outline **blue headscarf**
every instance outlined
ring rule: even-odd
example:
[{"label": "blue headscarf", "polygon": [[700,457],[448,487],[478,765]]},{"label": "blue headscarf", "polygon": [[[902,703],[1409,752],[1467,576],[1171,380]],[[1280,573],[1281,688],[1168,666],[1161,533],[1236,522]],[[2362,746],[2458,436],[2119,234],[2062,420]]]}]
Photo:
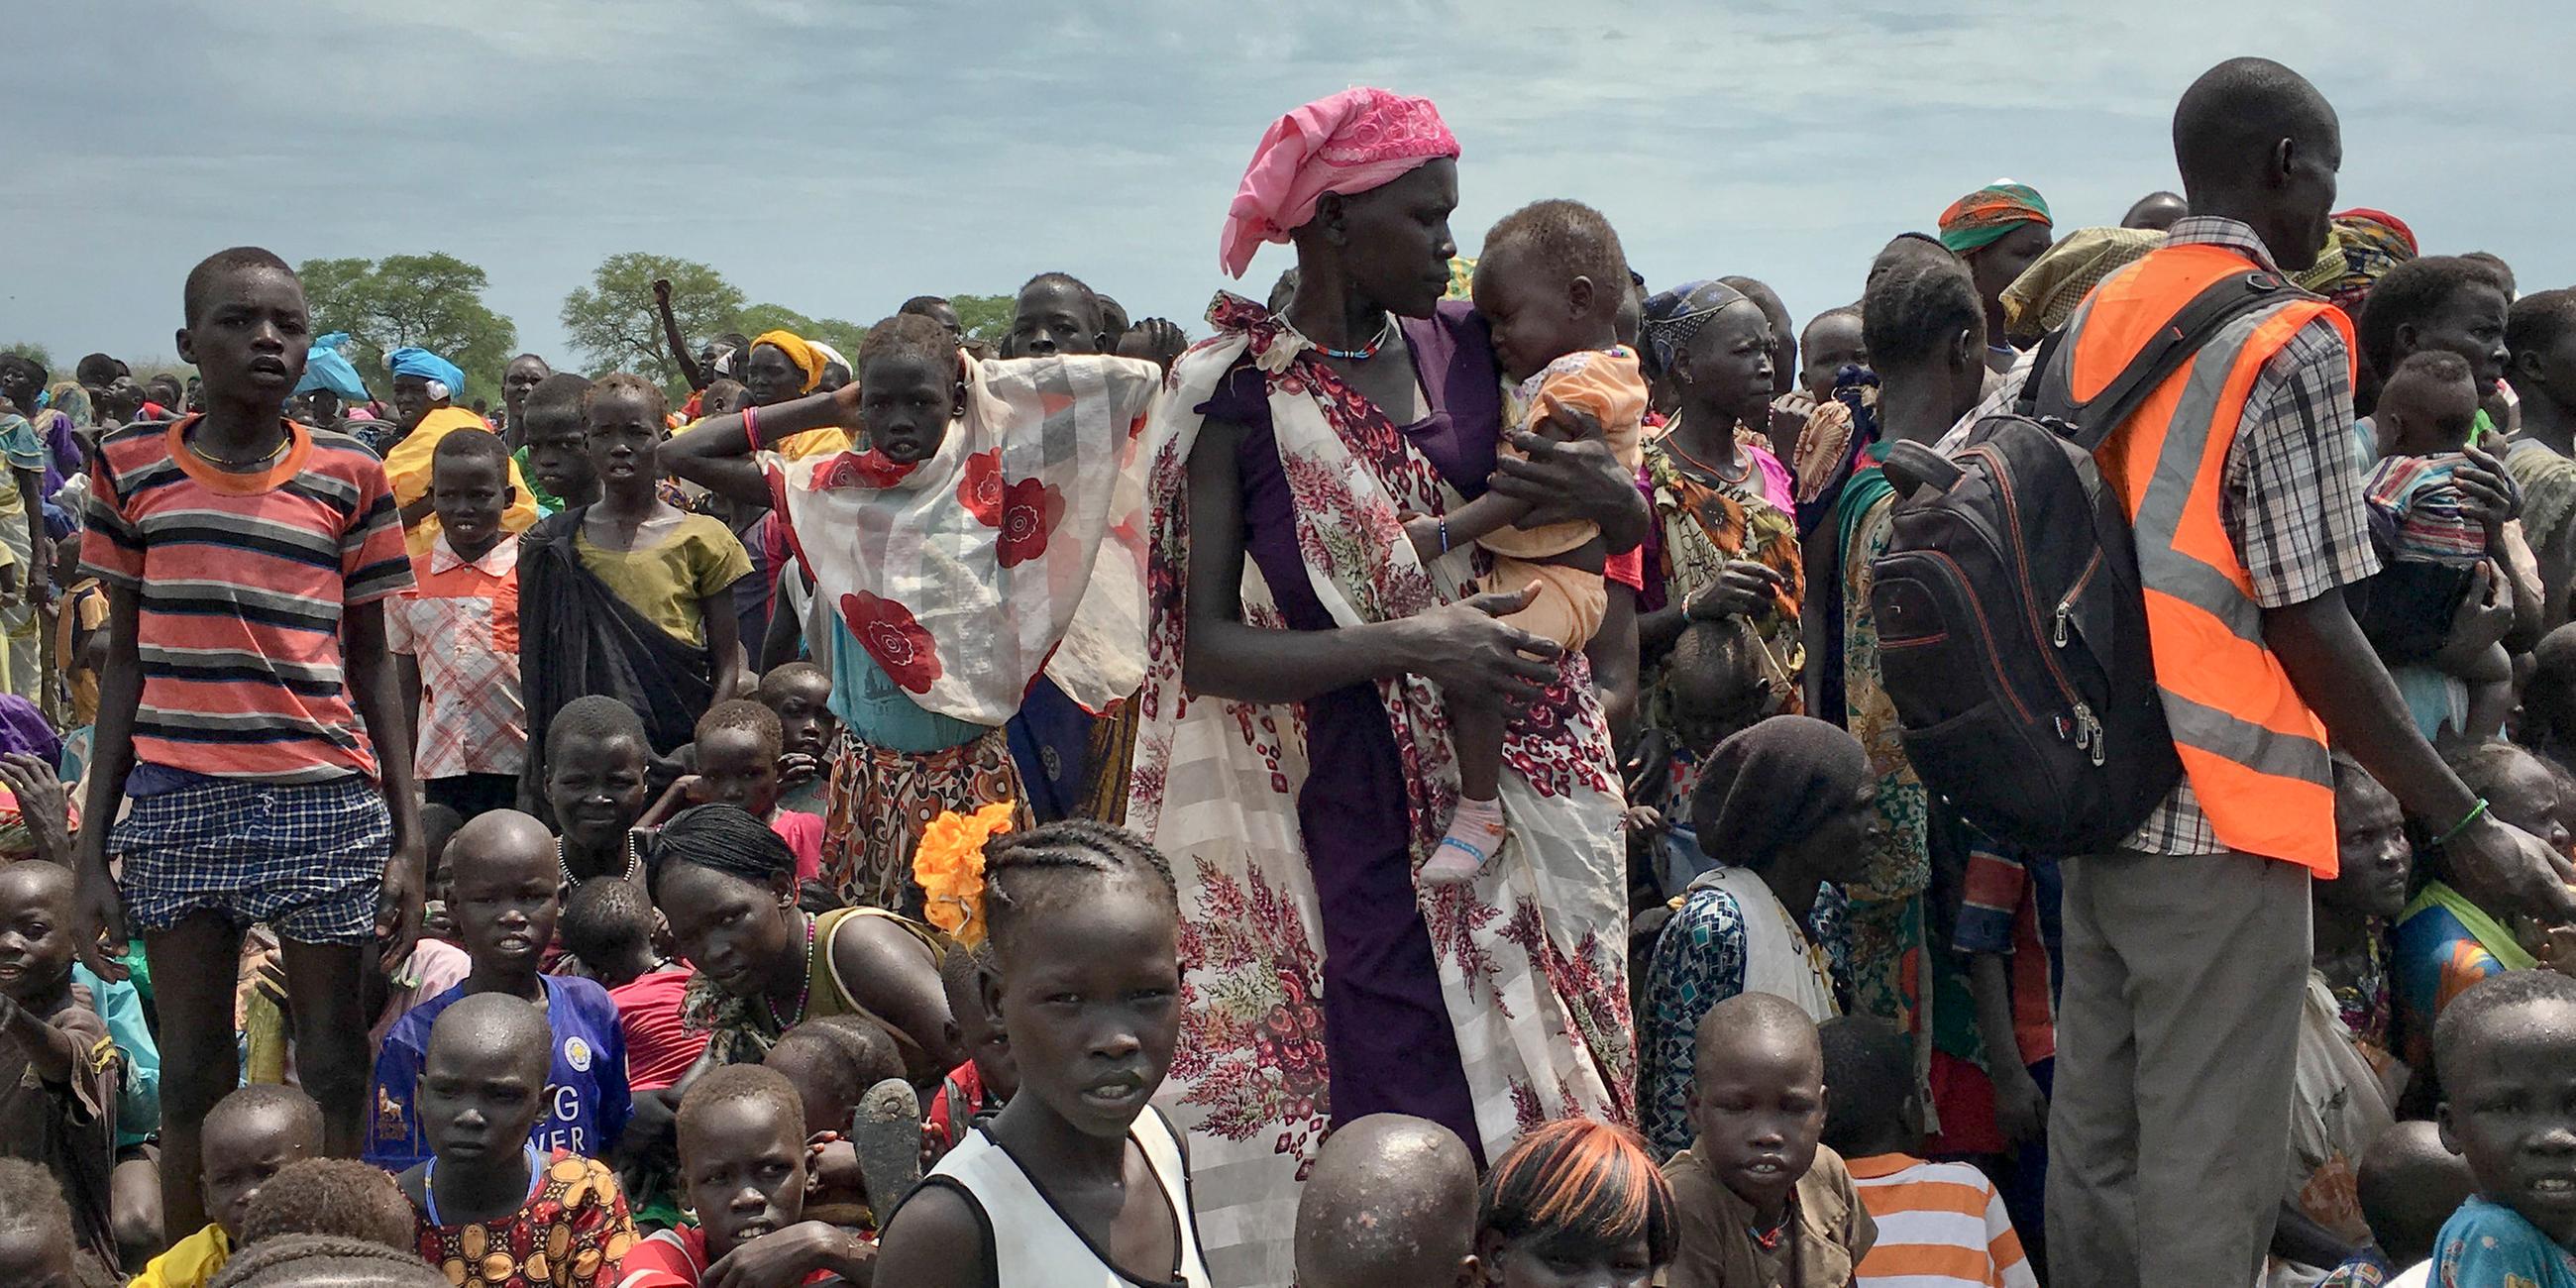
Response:
[{"label": "blue headscarf", "polygon": [[396,376],[410,376],[428,381],[433,401],[451,398],[463,391],[465,380],[462,371],[442,357],[424,349],[407,346],[390,351],[386,356],[388,366]]},{"label": "blue headscarf", "polygon": [[350,334],[342,332],[323,335],[310,348],[307,359],[307,371],[293,392],[298,395],[317,390],[328,390],[346,402],[361,403],[368,401],[370,396],[354,367],[340,349],[351,340]]},{"label": "blue headscarf", "polygon": [[1654,358],[1657,371],[1671,371],[1675,355],[1718,312],[1734,304],[1748,301],[1748,297],[1718,279],[1704,279],[1687,282],[1649,297],[1643,307],[1643,338]]}]

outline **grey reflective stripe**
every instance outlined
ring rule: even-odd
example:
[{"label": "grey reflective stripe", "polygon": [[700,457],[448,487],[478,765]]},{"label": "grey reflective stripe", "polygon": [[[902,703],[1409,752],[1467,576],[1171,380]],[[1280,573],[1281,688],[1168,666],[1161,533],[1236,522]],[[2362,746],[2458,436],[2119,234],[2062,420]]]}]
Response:
[{"label": "grey reflective stripe", "polygon": [[[2201,465],[2229,377],[2257,329],[2295,299],[2284,299],[2279,306],[2262,308],[2232,321],[2192,357],[2161,443],[2155,464],[2132,521],[2142,584],[2148,589],[2178,598],[2210,614],[2239,639],[2259,645],[2263,643],[2260,608],[2233,583],[2221,569],[2176,548],[2175,539]],[[2081,336],[2072,334],[2064,343],[2071,347]]]},{"label": "grey reflective stripe", "polygon": [[2332,784],[2330,756],[2322,742],[2309,738],[2282,734],[2158,686],[2171,736],[2177,745],[2201,750],[2265,775],[2293,779],[2331,788]]}]

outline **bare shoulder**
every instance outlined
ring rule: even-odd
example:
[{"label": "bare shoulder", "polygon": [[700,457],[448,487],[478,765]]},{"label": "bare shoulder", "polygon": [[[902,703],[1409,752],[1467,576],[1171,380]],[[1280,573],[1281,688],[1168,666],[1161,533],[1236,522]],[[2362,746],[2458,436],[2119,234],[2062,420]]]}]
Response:
[{"label": "bare shoulder", "polygon": [[988,1218],[962,1189],[935,1176],[924,1181],[897,1210],[880,1243],[875,1272],[877,1282],[935,1288],[985,1288],[994,1275]]}]

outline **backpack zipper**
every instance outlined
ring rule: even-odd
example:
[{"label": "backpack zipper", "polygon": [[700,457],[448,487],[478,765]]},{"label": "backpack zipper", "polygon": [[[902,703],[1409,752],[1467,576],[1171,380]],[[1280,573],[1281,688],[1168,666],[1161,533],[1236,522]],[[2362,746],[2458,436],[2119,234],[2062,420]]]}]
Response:
[{"label": "backpack zipper", "polygon": [[[2073,740],[2079,748],[2092,751],[2096,765],[2100,764],[2102,753],[2086,730],[2098,730],[2100,725],[2055,660],[2054,646],[2041,649],[2042,658],[2061,696],[2070,704],[2077,725]],[[1973,451],[1989,460],[1989,476],[2001,501],[2010,540],[2017,550],[2027,548],[2022,539],[2018,505],[2007,474],[1991,447],[1981,445]],[[2026,560],[2015,560],[2016,572],[2021,584],[2034,641],[2062,647],[2063,637],[2053,635],[2040,618],[2035,590],[2029,580]]]}]

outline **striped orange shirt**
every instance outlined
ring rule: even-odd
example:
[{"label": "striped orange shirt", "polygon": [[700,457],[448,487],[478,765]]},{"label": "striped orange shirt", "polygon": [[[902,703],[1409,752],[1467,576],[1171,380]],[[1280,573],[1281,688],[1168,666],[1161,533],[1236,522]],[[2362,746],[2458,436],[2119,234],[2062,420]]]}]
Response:
[{"label": "striped orange shirt", "polygon": [[140,594],[138,636],[143,685],[133,739],[136,763],[213,777],[279,783],[308,783],[376,773],[376,761],[346,690],[340,632],[345,607],[383,601],[413,583],[397,508],[380,462],[350,437],[288,422],[286,451],[273,467],[256,474],[219,471],[183,444],[193,417],[172,424],[143,423],[111,434],[100,444],[85,519],[84,562],[103,582]]},{"label": "striped orange shirt", "polygon": [[1878,1228],[1878,1241],[1856,1269],[1855,1282],[1860,1288],[2037,1288],[2035,1279],[1997,1190],[1982,1172],[1966,1164],[1927,1162],[1902,1153],[1845,1160],[1858,1197]]}]

